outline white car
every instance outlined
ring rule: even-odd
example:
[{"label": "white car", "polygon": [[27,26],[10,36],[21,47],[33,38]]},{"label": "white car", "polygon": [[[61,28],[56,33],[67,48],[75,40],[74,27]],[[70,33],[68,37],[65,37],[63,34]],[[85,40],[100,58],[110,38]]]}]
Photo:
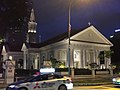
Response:
[{"label": "white car", "polygon": [[69,77],[64,76],[53,73],[48,73],[46,74],[34,75],[28,78],[27,79],[12,83],[7,86],[6,90],[72,90],[73,88],[73,83],[71,82],[71,78]]},{"label": "white car", "polygon": [[112,80],[113,84],[116,86],[120,86],[120,76],[116,76],[118,77],[114,77]]}]

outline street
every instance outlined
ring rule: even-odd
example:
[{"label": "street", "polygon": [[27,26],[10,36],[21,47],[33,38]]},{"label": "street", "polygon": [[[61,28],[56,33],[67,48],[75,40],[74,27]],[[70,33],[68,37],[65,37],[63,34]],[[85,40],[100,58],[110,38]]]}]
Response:
[{"label": "street", "polygon": [[[106,85],[94,86],[75,86],[73,90],[120,90],[120,88],[114,87],[111,83],[110,85]],[[0,90],[5,90],[5,88],[1,89]]]},{"label": "street", "polygon": [[112,85],[106,85],[94,86],[75,86],[73,90],[120,90],[120,88],[115,87],[111,84]]}]

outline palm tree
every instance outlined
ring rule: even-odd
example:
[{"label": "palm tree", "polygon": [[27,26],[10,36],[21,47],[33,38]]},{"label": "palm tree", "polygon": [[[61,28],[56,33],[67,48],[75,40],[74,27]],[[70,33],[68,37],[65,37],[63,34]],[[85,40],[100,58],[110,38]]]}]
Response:
[{"label": "palm tree", "polygon": [[109,58],[112,56],[113,52],[114,51],[108,50],[110,51],[104,51],[104,57]]},{"label": "palm tree", "polygon": [[99,54],[98,58],[104,60],[105,57],[107,61],[108,60],[111,58],[111,57],[113,53],[113,51],[111,50],[107,50],[109,51],[101,51],[103,52]]},{"label": "palm tree", "polygon": [[[104,55],[101,55],[99,54],[98,58],[106,58],[107,61],[110,60],[111,57],[114,52],[111,50],[107,50],[109,51],[104,51]],[[110,67],[110,73],[112,77],[113,75],[113,66],[115,66],[111,64],[109,65]]]}]

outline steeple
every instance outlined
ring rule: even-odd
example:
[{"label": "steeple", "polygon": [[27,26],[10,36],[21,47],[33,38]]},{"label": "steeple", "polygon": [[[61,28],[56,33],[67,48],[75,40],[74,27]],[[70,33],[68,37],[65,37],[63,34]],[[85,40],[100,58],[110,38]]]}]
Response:
[{"label": "steeple", "polygon": [[35,16],[34,9],[31,10],[30,19],[28,23],[28,27],[27,40],[28,43],[36,43],[37,41],[37,37],[36,30],[37,24],[35,20]]},{"label": "steeple", "polygon": [[35,20],[34,9],[31,10],[30,20],[31,22],[35,22]]}]

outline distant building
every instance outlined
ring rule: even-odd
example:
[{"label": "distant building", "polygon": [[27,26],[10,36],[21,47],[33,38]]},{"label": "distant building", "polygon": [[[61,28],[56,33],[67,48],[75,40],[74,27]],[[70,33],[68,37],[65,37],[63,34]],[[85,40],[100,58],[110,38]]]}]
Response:
[{"label": "distant building", "polygon": [[[24,60],[23,56],[23,52],[21,50],[21,46],[22,48],[23,40],[22,42],[23,38],[20,38],[22,37],[18,35],[19,39],[16,37],[18,36],[13,37],[16,38],[15,42],[13,44],[13,41],[9,42],[9,41],[12,37],[8,38],[9,39],[8,42],[6,38],[0,46],[1,46],[1,58],[2,60],[0,61],[5,61],[7,59],[13,58],[11,59],[16,61],[16,68],[23,68],[23,58]],[[37,33],[36,29],[37,23],[35,22],[35,18],[34,11],[32,8],[30,15],[30,19],[28,23],[28,30],[26,35],[25,33],[26,36],[24,38],[25,41],[23,42],[31,43],[37,43],[38,42],[37,39]],[[14,34],[17,35],[18,32],[17,32]],[[18,42],[20,41],[22,43],[20,43]],[[19,41],[16,41],[17,40],[20,40]]]},{"label": "distant building", "polygon": [[[3,6],[6,6],[2,8],[4,8],[3,14],[0,15],[3,15],[4,23],[5,24],[3,29],[5,33],[4,32],[4,37],[6,40],[6,42],[13,43],[22,43],[26,41],[26,35],[28,28],[28,24],[29,18],[31,11],[31,9],[32,5],[31,0],[20,0],[22,1],[17,0],[13,0],[10,2],[7,0],[3,0],[5,1],[1,1],[3,2]],[[3,27],[2,25],[1,27]]]},{"label": "distant building", "polygon": [[116,29],[114,32],[114,33],[110,38],[111,43],[112,42],[114,46],[111,48],[114,52],[114,54],[112,56],[112,63],[114,64],[118,64],[119,66],[120,63],[118,59],[119,57],[120,59],[120,29]]}]

